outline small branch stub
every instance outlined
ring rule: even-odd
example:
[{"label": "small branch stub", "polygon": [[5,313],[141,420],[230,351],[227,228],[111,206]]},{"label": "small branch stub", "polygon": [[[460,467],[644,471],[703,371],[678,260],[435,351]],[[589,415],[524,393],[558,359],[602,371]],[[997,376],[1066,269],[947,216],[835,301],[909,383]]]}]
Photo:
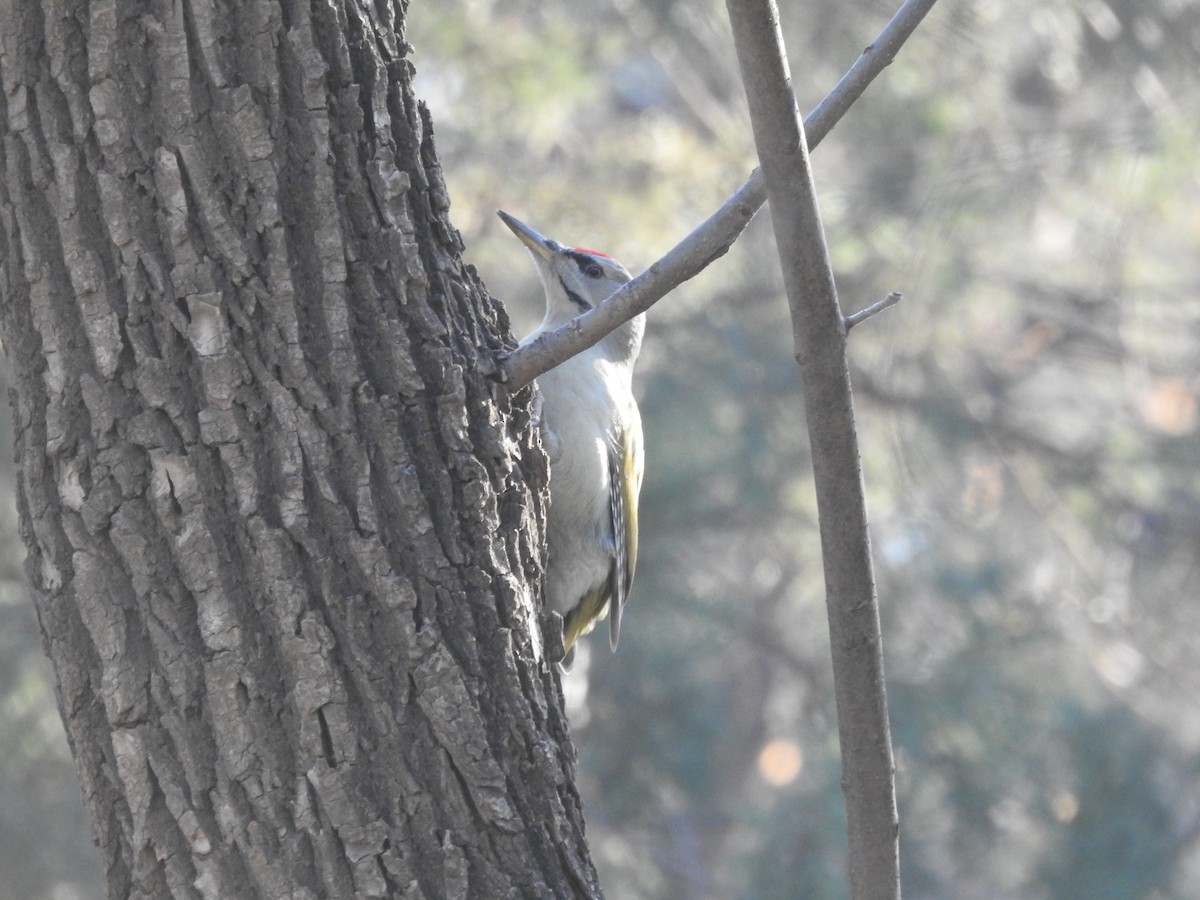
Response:
[{"label": "small branch stub", "polygon": [[844,324],[847,331],[856,325],[884,310],[900,302],[903,295],[899,292],[892,291],[884,298],[875,302],[861,310],[844,317]]}]

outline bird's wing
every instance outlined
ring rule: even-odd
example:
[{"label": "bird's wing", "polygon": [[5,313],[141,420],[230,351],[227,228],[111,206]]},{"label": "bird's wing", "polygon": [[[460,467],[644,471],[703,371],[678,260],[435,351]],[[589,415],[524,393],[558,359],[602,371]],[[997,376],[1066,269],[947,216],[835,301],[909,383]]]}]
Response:
[{"label": "bird's wing", "polygon": [[638,543],[638,500],[643,469],[642,433],[640,421],[635,415],[634,419],[616,434],[616,441],[609,447],[610,489],[610,508],[614,549],[613,564],[610,576],[611,592],[609,606],[610,648],[615,651],[618,644],[622,612],[630,591],[636,566]]}]

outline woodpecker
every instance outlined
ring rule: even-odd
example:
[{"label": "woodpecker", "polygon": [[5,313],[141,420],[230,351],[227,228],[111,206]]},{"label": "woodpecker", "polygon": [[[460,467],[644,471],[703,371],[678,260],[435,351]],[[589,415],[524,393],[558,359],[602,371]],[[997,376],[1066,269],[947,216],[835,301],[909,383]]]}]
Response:
[{"label": "woodpecker", "polygon": [[[644,466],[641,419],[632,391],[632,373],[644,334],[644,313],[627,322],[593,346],[537,378],[541,401],[541,429],[550,464],[550,500],[547,515],[547,605],[563,617],[565,654],[559,665],[570,670],[578,638],[591,631],[597,621],[608,615],[610,649],[617,649],[622,614],[633,579],[638,547],[638,501]],[[523,345],[596,306],[632,278],[617,260],[596,251],[563,246],[501,210],[497,213],[528,250],[538,270],[545,293],[545,315],[540,325],[522,341]]]}]

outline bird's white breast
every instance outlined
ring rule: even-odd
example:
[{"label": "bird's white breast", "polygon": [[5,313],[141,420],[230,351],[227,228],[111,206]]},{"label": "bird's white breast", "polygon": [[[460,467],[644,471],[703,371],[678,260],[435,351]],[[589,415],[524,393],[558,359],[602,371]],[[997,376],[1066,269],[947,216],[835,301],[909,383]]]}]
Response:
[{"label": "bird's white breast", "polygon": [[633,413],[617,400],[614,391],[625,380],[620,396],[629,396],[628,367],[614,365],[593,349],[575,357],[537,379],[542,398],[542,426],[545,445],[550,462],[550,504],[547,515],[550,553],[547,576],[547,598],[552,609],[564,614],[586,593],[607,579],[614,552],[610,507],[609,447],[615,440],[616,431],[624,427]]}]

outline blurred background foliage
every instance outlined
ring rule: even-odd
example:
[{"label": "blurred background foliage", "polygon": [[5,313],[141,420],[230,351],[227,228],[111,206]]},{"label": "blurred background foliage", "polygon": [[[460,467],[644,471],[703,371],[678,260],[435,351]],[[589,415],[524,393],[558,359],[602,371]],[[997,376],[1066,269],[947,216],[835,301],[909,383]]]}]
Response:
[{"label": "blurred background foliage", "polygon": [[[899,57],[813,155],[819,195],[843,304],[850,311],[897,289],[906,300],[853,333],[851,354],[880,592],[899,789],[904,892],[908,898],[1200,898],[1200,244],[1200,0],[963,0],[936,8]],[[593,854],[610,898],[845,898],[844,825],[815,512],[798,379],[766,210],[730,253],[653,309],[637,382],[648,442],[640,568],[618,655],[593,638],[567,681]],[[411,5],[409,38],[468,255],[525,333],[541,315],[532,265],[492,213],[502,207],[562,241],[606,250],[639,272],[707,216],[751,171],[754,152],[723,5],[719,0],[442,0]],[[92,898],[103,892],[21,576],[13,516],[5,513],[12,548],[0,594],[0,898]],[[811,109],[882,27],[899,2],[816,0],[782,10],[798,101]]]}]

